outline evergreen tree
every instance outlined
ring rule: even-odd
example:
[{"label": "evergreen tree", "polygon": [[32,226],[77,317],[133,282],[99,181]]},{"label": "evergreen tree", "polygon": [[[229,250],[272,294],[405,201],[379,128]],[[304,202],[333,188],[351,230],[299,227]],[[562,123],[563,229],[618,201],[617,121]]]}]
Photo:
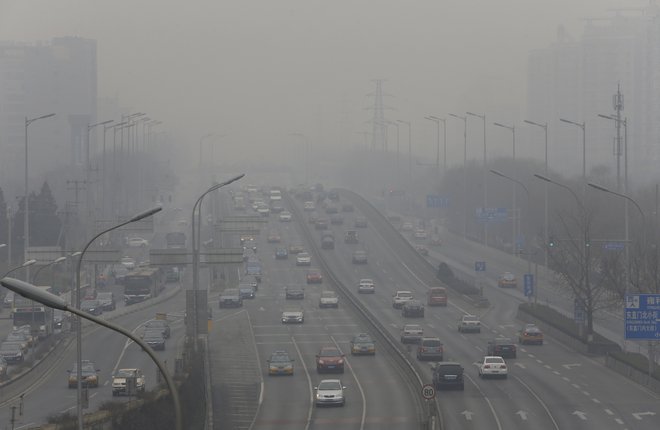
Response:
[{"label": "evergreen tree", "polygon": [[51,190],[47,182],[44,182],[38,195],[30,194],[30,246],[53,246],[57,245],[59,236],[61,231],[62,224],[57,212],[58,207],[56,203]]}]

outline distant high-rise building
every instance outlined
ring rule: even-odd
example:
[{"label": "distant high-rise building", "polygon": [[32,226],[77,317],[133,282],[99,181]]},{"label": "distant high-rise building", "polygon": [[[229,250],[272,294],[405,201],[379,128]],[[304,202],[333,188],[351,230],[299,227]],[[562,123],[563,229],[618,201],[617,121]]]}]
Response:
[{"label": "distant high-rise building", "polygon": [[[580,175],[582,163],[581,150],[582,137],[579,129],[559,122],[559,117],[587,124],[587,172],[597,166],[605,166],[615,176],[617,171],[616,122],[598,117],[599,114],[615,116],[613,98],[619,86],[624,97],[622,119],[626,118],[628,123],[628,174],[631,181],[639,183],[659,179],[657,167],[660,158],[660,19],[657,8],[652,5],[638,11],[619,11],[611,18],[586,20],[582,37],[575,42],[561,31],[556,43],[546,48],[532,51],[528,58],[527,118],[548,122],[552,130],[549,146],[549,167],[564,174]],[[619,162],[623,177],[625,152],[622,146]],[[622,141],[624,131],[621,127]]]},{"label": "distant high-rise building", "polygon": [[[25,147],[25,118],[32,118],[55,112],[57,116],[29,127],[29,174],[31,180],[40,179],[38,174],[54,167],[70,164],[79,165],[84,161],[87,137],[87,124],[95,123],[97,107],[97,64],[96,41],[77,37],[53,38],[49,43],[30,44],[11,42],[0,42],[0,148],[2,155],[0,159],[0,184],[22,184]],[[22,187],[18,187],[17,194],[22,194]]]}]

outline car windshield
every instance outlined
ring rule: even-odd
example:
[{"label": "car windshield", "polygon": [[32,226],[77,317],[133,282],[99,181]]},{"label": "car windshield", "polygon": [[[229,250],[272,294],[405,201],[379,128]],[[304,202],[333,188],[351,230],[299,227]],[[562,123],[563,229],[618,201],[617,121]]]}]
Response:
[{"label": "car windshield", "polygon": [[440,365],[437,367],[438,371],[444,374],[458,374],[462,373],[463,369],[460,365],[450,364],[446,364],[444,365]]},{"label": "car windshield", "polygon": [[341,390],[342,388],[341,383],[338,381],[327,381],[327,380],[321,382],[318,387],[318,390]]},{"label": "car windshield", "polygon": [[485,359],[485,363],[488,364],[493,364],[504,363],[504,360],[500,357],[488,357]]},{"label": "car windshield", "polygon": [[399,297],[403,298],[407,297],[411,297],[413,296],[411,292],[399,292],[398,295]]},{"label": "car windshield", "polygon": [[144,326],[148,328],[155,327],[161,328],[159,327],[165,327],[167,324],[167,322],[163,320],[153,320],[148,322],[146,322],[148,323]]},{"label": "car windshield", "polygon": [[373,342],[369,335],[365,334],[361,334],[361,335],[356,336],[353,341],[356,343],[371,343]]},{"label": "car windshield", "polygon": [[363,279],[359,282],[362,284],[373,284],[373,280],[369,279]]},{"label": "car windshield", "polygon": [[112,300],[113,296],[113,293],[109,292],[101,292],[103,293],[98,293],[97,298],[99,300]]},{"label": "car windshield", "polygon": [[21,349],[20,345],[15,343],[2,343],[0,346],[0,350],[3,351],[16,351]]},{"label": "car windshield", "polygon": [[332,298],[336,297],[335,293],[333,292],[322,292],[321,295],[322,298]]},{"label": "car windshield", "polygon": [[468,322],[475,321],[479,321],[479,318],[475,316],[467,315],[468,316],[464,316],[463,319],[465,321],[470,321]]},{"label": "car windshield", "polygon": [[126,378],[127,377],[131,377],[135,376],[135,372],[134,370],[124,369],[120,369],[115,376],[118,377],[122,377]]},{"label": "car windshield", "polygon": [[507,345],[512,344],[512,343],[511,339],[507,338],[498,338],[497,340],[496,338],[494,343],[497,345]]},{"label": "car windshield", "polygon": [[341,352],[337,349],[331,348],[333,349],[322,349],[320,355],[323,356],[328,357],[332,357],[341,356]]},{"label": "car windshield", "polygon": [[440,340],[436,340],[430,339],[432,340],[424,340],[422,343],[423,346],[428,347],[438,347],[442,345],[442,344]]},{"label": "car windshield", "polygon": [[85,300],[87,301],[83,301],[81,305],[82,308],[92,308],[98,306],[98,301],[96,300]]},{"label": "car windshield", "polygon": [[278,363],[285,362],[289,362],[290,360],[288,354],[284,353],[276,353],[271,356],[270,361],[273,362],[280,362]]},{"label": "car windshield", "polygon": [[422,329],[420,325],[406,325],[404,328],[404,330],[414,331]]}]

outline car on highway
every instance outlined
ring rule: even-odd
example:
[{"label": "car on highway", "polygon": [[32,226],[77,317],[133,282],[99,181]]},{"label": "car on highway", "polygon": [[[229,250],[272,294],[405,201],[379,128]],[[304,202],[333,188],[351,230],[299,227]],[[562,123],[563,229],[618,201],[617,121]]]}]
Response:
[{"label": "car on highway", "polygon": [[290,357],[287,351],[283,350],[277,350],[272,352],[268,360],[266,360],[268,364],[268,373],[270,376],[283,375],[294,375],[294,364],[293,366],[294,359]]},{"label": "car on highway", "polygon": [[351,355],[376,355],[375,342],[368,333],[359,333],[352,338],[350,342],[350,347]]},{"label": "car on highway", "polygon": [[325,207],[325,213],[329,215],[337,214],[339,211],[338,207],[330,204]]},{"label": "car on highway", "polygon": [[345,355],[336,346],[322,346],[316,356],[316,367],[318,373],[333,372],[344,373],[344,367]]},{"label": "car on highway", "polygon": [[542,345],[544,341],[544,337],[543,333],[540,328],[533,324],[527,324],[519,333],[518,338],[518,342],[523,345],[528,344],[533,344]]},{"label": "car on highway", "polygon": [[471,332],[480,333],[481,329],[481,325],[479,317],[475,315],[463,315],[458,322],[458,332],[464,333]]},{"label": "car on highway", "polygon": [[288,259],[288,250],[284,247],[277,247],[275,251],[275,258],[278,260]]},{"label": "car on highway", "polygon": [[344,234],[344,242],[348,244],[357,244],[359,241],[358,236],[358,232],[355,230],[347,230]]},{"label": "car on highway", "polygon": [[319,385],[314,387],[315,392],[315,403],[317,406],[328,405],[336,405],[343,406],[345,405],[346,397],[344,391],[346,388],[339,379],[325,379],[320,381]]},{"label": "car on highway", "polygon": [[444,353],[443,345],[440,339],[436,337],[422,337],[419,342],[417,349],[416,356],[418,360],[427,360],[442,361]]},{"label": "car on highway", "polygon": [[4,297],[3,298],[3,307],[6,308],[11,308],[13,305],[15,294],[13,291],[8,291]]},{"label": "car on highway", "polygon": [[144,332],[142,340],[149,345],[153,350],[165,350],[166,339],[162,331],[158,329],[151,329]]},{"label": "car on highway", "polygon": [[513,273],[509,272],[505,272],[499,277],[498,282],[498,287],[503,288],[516,288],[517,286],[517,279],[515,275]]},{"label": "car on highway", "polygon": [[144,393],[146,388],[146,379],[142,371],[137,368],[127,368],[123,369],[119,369],[112,377],[112,396],[129,395],[135,395],[138,393]]},{"label": "car on highway", "polygon": [[[81,387],[99,387],[99,378],[98,373],[101,369],[97,369],[95,363],[89,360],[82,360],[81,373]],[[72,369],[68,371],[68,388],[77,388],[78,376],[78,371],[77,362],[73,362]]]},{"label": "car on highway", "polygon": [[263,203],[258,205],[256,211],[259,215],[264,216],[269,216],[270,212],[270,207],[265,203]]},{"label": "car on highway", "polygon": [[166,319],[158,318],[157,319],[153,319],[149,321],[145,324],[145,331],[156,330],[160,330],[165,338],[169,338],[171,334],[171,329],[169,323]]},{"label": "car on highway", "polygon": [[81,310],[92,315],[97,316],[103,314],[103,309],[100,301],[95,299],[96,300],[84,300],[81,304]]},{"label": "car on highway", "polygon": [[244,285],[239,285],[238,289],[239,291],[239,297],[244,300],[247,299],[254,299],[256,294],[255,291],[254,287],[250,285],[242,284]]},{"label": "car on highway", "polygon": [[102,292],[99,292],[96,299],[100,304],[103,311],[111,311],[116,309],[116,303],[114,293],[110,291],[106,291]]},{"label": "car on highway", "polygon": [[419,240],[426,240],[428,236],[427,232],[423,229],[416,229],[413,234],[414,239]]},{"label": "car on highway", "polygon": [[329,225],[330,224],[328,219],[319,217],[314,223],[315,230],[324,230],[328,229]]},{"label": "car on highway", "polygon": [[423,304],[420,300],[412,299],[414,300],[409,300],[404,303],[403,304],[401,309],[403,318],[414,317],[424,317],[425,310]]},{"label": "car on highway", "polygon": [[442,241],[441,237],[437,234],[435,234],[435,233],[431,235],[429,245],[437,247],[442,245]]},{"label": "car on highway", "polygon": [[404,221],[401,226],[401,230],[404,231],[412,231],[414,230],[414,226],[412,222],[408,221]]},{"label": "car on highway", "polygon": [[295,323],[300,324],[304,323],[304,313],[302,308],[287,308],[282,313],[281,320],[283,324]]},{"label": "car on highway", "polygon": [[439,390],[446,389],[453,389],[464,390],[464,368],[460,363],[447,361],[447,362],[444,361],[433,364],[433,372],[432,379],[434,387]]},{"label": "car on highway", "polygon": [[303,300],[305,297],[305,293],[303,287],[299,286],[286,286],[285,289],[285,299],[290,300]]},{"label": "car on highway", "polygon": [[400,338],[401,343],[405,344],[412,343],[419,343],[423,337],[424,332],[422,326],[418,324],[407,324],[402,327]]},{"label": "car on highway", "polygon": [[431,287],[427,292],[427,305],[432,306],[447,306],[448,302],[447,290],[443,287]]},{"label": "car on highway", "polygon": [[143,248],[149,246],[149,242],[145,239],[140,237],[132,237],[127,239],[127,245],[134,248],[137,247],[141,247]]},{"label": "car on highway", "polygon": [[367,228],[368,224],[366,217],[360,216],[355,219],[354,227],[357,228]]},{"label": "car on highway", "polygon": [[500,356],[489,356],[484,357],[478,364],[478,371],[479,377],[483,378],[490,377],[498,377],[507,378],[508,374],[508,369],[505,360]]},{"label": "car on highway", "polygon": [[281,240],[281,238],[280,234],[276,231],[270,231],[267,238],[267,242],[270,243],[279,243]]},{"label": "car on highway", "polygon": [[8,364],[14,364],[19,363],[24,361],[24,351],[20,343],[10,342],[4,342],[0,343],[0,357],[4,359]]},{"label": "car on highway", "polygon": [[289,246],[289,253],[292,254],[296,255],[305,251],[303,245],[299,244],[292,244],[290,245]]},{"label": "car on highway", "polygon": [[363,250],[354,250],[352,254],[352,263],[355,264],[367,264],[368,261],[367,252]]},{"label": "car on highway", "polygon": [[296,259],[296,265],[299,266],[307,266],[311,265],[311,257],[309,253],[305,252],[301,252],[297,254]]},{"label": "car on highway", "polygon": [[363,294],[374,294],[375,292],[375,284],[373,280],[368,278],[364,278],[359,280],[358,287],[358,293]]},{"label": "car on highway", "polygon": [[321,283],[323,282],[323,278],[320,270],[318,269],[309,269],[307,272],[306,276],[306,280],[307,284],[312,284]]},{"label": "car on highway", "polygon": [[414,247],[414,248],[420,255],[424,256],[428,256],[429,254],[428,248],[426,248],[426,246],[420,244],[416,244]]},{"label": "car on highway", "polygon": [[134,259],[128,256],[125,256],[121,258],[120,263],[126,267],[130,272],[130,270],[134,270],[136,267],[136,263]]},{"label": "car on highway", "polygon": [[219,308],[224,308],[243,307],[243,300],[241,299],[239,290],[236,288],[228,288],[223,291],[220,296],[218,302]]},{"label": "car on highway", "polygon": [[489,356],[499,356],[505,358],[516,358],[517,354],[517,347],[510,338],[503,337],[500,337],[489,340],[487,344],[487,350],[486,354]]},{"label": "car on highway", "polygon": [[329,235],[324,235],[321,240],[321,248],[324,249],[329,249],[331,250],[335,248],[335,244],[334,237],[333,237]]},{"label": "car on highway", "polygon": [[292,220],[292,216],[291,212],[284,210],[279,214],[279,220],[282,222],[289,222]]},{"label": "car on highway", "polygon": [[24,332],[17,330],[12,330],[6,337],[4,341],[6,343],[15,343],[19,344],[23,352],[27,353],[29,348],[31,344],[31,341]]},{"label": "car on highway", "polygon": [[401,309],[404,303],[414,298],[412,291],[402,290],[398,290],[393,296],[392,300],[392,304],[393,308],[397,309]]},{"label": "car on highway", "polygon": [[321,292],[319,303],[319,308],[328,308],[330,307],[335,308],[339,308],[339,299],[337,295],[334,291],[325,290]]},{"label": "car on highway", "polygon": [[316,208],[316,206],[314,202],[312,201],[306,201],[303,203],[303,207],[304,211],[306,211],[310,212],[315,210]]}]

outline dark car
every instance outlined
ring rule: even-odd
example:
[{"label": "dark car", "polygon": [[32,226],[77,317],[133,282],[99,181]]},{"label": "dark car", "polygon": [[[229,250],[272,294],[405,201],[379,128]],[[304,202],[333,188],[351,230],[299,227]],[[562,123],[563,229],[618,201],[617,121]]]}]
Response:
[{"label": "dark car", "polygon": [[145,325],[145,331],[157,330],[161,331],[165,338],[170,338],[171,331],[168,320],[162,319],[155,319],[148,321]]},{"label": "dark car", "polygon": [[304,294],[304,289],[302,287],[294,286],[290,286],[285,288],[285,298],[288,299],[300,300],[304,299],[305,293]]},{"label": "dark car", "polygon": [[341,215],[337,214],[335,214],[330,217],[330,223],[333,225],[342,225],[344,221],[344,219]]},{"label": "dark car", "polygon": [[334,238],[330,236],[325,236],[321,241],[321,248],[324,249],[334,249],[335,245]]},{"label": "dark car", "polygon": [[255,297],[255,292],[254,288],[250,285],[239,285],[239,295],[241,299],[254,299]]},{"label": "dark car", "polygon": [[81,310],[90,314],[95,315],[97,316],[102,314],[103,310],[102,306],[98,300],[84,300],[81,304]]},{"label": "dark car", "polygon": [[97,296],[97,301],[99,301],[103,311],[111,311],[116,309],[116,303],[113,292],[100,292]]},{"label": "dark car", "polygon": [[317,371],[318,373],[329,372],[333,372],[344,373],[344,355],[337,347],[331,346],[327,346],[321,348],[316,356]]},{"label": "dark car", "polygon": [[368,224],[367,221],[368,220],[364,217],[357,217],[355,221],[354,226],[357,228],[366,228]]},{"label": "dark car", "polygon": [[402,317],[424,317],[424,307],[423,303],[419,300],[414,299],[405,302],[402,307]]},{"label": "dark car", "polygon": [[144,333],[143,340],[146,343],[154,350],[165,350],[165,344],[166,340],[161,330],[149,330]]},{"label": "dark car", "polygon": [[464,390],[464,368],[460,363],[452,362],[439,362],[435,364],[433,371],[433,384],[436,389],[448,389],[455,388],[459,390]]},{"label": "dark car", "polygon": [[507,338],[496,338],[489,341],[487,347],[487,356],[498,356],[504,358],[516,358],[517,354],[517,349],[515,343],[511,339]]},{"label": "dark car", "polygon": [[279,260],[286,259],[288,259],[288,254],[289,254],[287,249],[283,247],[277,247],[275,251],[275,258]]},{"label": "dark car", "polygon": [[178,267],[170,267],[165,270],[165,281],[169,283],[178,282],[179,282],[181,277],[181,273]]}]

